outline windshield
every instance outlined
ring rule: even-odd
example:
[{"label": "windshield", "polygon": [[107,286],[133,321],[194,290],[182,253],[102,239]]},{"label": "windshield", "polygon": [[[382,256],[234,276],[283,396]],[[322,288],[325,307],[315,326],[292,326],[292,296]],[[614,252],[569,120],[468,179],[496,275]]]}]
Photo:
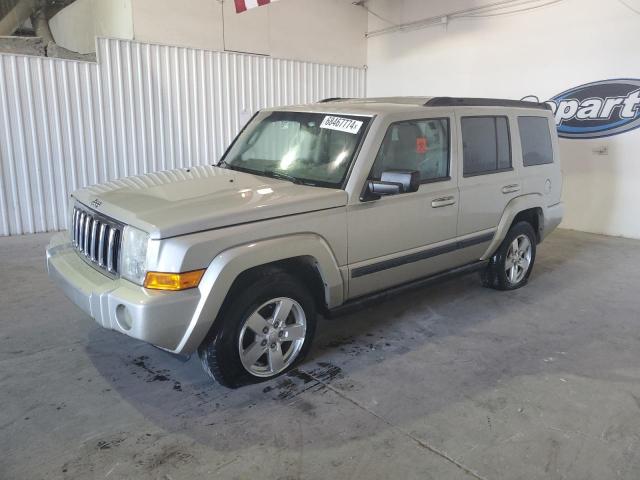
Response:
[{"label": "windshield", "polygon": [[256,174],[288,179],[298,183],[336,188],[340,188],[347,174],[350,165],[370,118],[360,116],[298,112],[264,112],[258,114],[238,137],[223,159],[221,163],[229,168]]}]

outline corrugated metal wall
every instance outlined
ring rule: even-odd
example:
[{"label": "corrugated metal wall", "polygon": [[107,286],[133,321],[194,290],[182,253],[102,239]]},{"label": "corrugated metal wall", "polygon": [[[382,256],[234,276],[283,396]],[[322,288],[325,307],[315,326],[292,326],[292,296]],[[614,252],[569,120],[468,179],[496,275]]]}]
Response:
[{"label": "corrugated metal wall", "polygon": [[327,65],[226,52],[215,52],[110,39],[98,39],[98,64],[27,56],[0,54],[0,236],[66,229],[68,194],[79,187],[142,173],[215,162],[239,130],[255,111],[264,107],[311,102],[333,96],[358,97],[365,95],[365,70],[361,68]]}]

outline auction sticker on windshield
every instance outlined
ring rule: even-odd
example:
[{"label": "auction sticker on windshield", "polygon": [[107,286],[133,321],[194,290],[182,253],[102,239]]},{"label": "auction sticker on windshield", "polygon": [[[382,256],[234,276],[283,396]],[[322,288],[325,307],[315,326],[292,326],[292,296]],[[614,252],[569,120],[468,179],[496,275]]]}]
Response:
[{"label": "auction sticker on windshield", "polygon": [[363,122],[347,118],[338,117],[330,116],[325,116],[320,126],[320,128],[336,130],[344,132],[353,134],[357,134],[362,126]]}]

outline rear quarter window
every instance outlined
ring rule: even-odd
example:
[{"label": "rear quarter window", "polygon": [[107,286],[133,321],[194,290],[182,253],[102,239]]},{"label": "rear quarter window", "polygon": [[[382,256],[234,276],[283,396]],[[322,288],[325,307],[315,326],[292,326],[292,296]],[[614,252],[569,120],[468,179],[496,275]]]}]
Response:
[{"label": "rear quarter window", "polygon": [[526,117],[518,117],[518,121],[522,150],[523,163],[525,167],[539,165],[549,164],[553,163],[553,150],[548,118],[544,117],[536,117],[528,116]]}]

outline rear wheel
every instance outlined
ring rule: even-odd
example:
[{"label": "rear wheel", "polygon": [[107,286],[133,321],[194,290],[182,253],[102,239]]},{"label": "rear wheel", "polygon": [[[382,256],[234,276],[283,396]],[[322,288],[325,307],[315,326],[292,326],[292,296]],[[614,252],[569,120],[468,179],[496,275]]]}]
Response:
[{"label": "rear wheel", "polygon": [[269,270],[238,289],[223,310],[215,329],[200,347],[199,354],[205,372],[221,384],[232,388],[273,378],[289,370],[303,358],[309,349],[315,331],[316,315],[314,300],[307,290],[296,277],[278,270]]},{"label": "rear wheel", "polygon": [[532,226],[527,222],[519,222],[510,229],[506,237],[490,261],[489,265],[481,273],[482,282],[485,286],[501,290],[511,290],[519,288],[526,284],[532,271],[536,253],[536,237]]}]

